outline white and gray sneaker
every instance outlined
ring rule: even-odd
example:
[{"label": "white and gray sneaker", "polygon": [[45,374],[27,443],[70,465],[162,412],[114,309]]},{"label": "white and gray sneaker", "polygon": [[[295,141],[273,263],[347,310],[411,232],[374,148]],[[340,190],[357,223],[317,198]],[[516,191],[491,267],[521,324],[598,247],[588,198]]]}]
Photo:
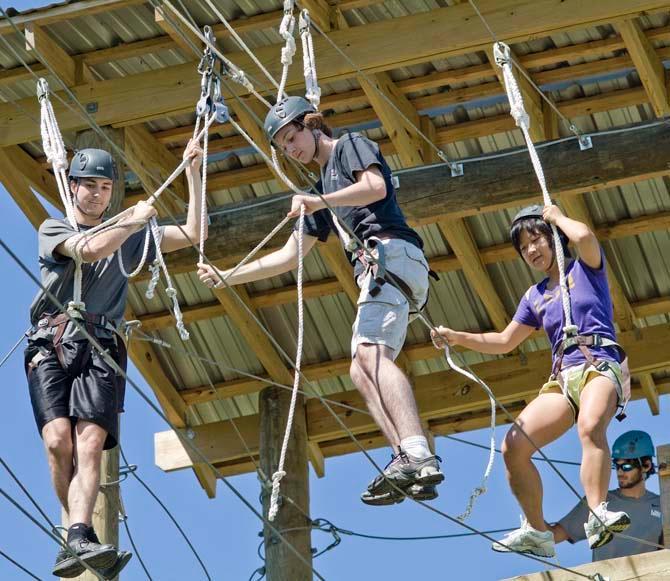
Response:
[{"label": "white and gray sneaker", "polygon": [[500,541],[492,543],[492,550],[499,552],[513,552],[528,553],[540,557],[555,557],[555,551],[554,534],[550,531],[539,531],[530,526],[527,520],[522,515],[521,520],[521,527],[509,533]]},{"label": "white and gray sneaker", "polygon": [[588,522],[584,524],[586,536],[591,549],[599,548],[610,542],[613,538],[615,532],[622,532],[628,528],[631,522],[629,515],[622,511],[615,512],[607,510],[607,502],[602,502],[589,516]]}]

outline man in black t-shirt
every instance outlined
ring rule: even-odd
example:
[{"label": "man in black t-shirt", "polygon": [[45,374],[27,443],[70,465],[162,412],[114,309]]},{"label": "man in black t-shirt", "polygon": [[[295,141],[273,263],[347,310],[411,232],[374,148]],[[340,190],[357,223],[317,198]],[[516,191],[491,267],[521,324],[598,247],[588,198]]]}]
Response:
[{"label": "man in black t-shirt", "polygon": [[[153,206],[140,201],[129,216],[118,221],[113,229],[87,236],[87,231],[101,223],[111,198],[116,172],[110,153],[97,149],[84,149],[76,153],[70,165],[69,182],[74,206],[69,219],[48,219],[39,227],[39,258],[42,286],[61,304],[71,306],[64,314],[45,292],[38,293],[31,307],[30,317],[33,325],[25,353],[25,364],[31,401],[38,430],[44,441],[54,489],[69,518],[67,544],[76,557],[63,548],[58,554],[52,574],[64,578],[76,577],[85,570],[82,561],[108,578],[114,578],[130,559],[131,554],[99,541],[91,525],[93,510],[100,484],[100,463],[103,450],[117,446],[119,414],[123,409],[125,382],[108,359],[91,344],[81,327],[96,340],[117,365],[125,370],[125,346],[117,331],[125,310],[128,282],[121,269],[120,260],[129,271],[142,257],[148,220],[157,213]],[[182,232],[178,225],[160,228],[162,253],[171,252],[191,245],[188,238],[197,239],[200,228],[200,211],[190,211]],[[191,161],[186,170],[191,208],[199,208],[202,194],[199,173],[203,155],[196,142],[191,142],[183,156]],[[74,275],[77,260],[81,265],[81,304],[75,304]],[[153,260],[155,249],[150,249],[147,258]]]},{"label": "man in black t-shirt", "polygon": [[[357,133],[348,133],[335,140],[322,118],[306,100],[300,97],[289,97],[275,104],[267,115],[265,126],[268,136],[292,158],[306,164],[313,160],[320,166],[322,196],[294,195],[288,216],[297,218],[303,205],[306,215],[302,253],[308,253],[318,240],[324,241],[332,231],[337,235],[352,259],[356,281],[360,289],[351,343],[351,377],[364,399],[370,413],[393,449],[393,459],[384,472],[373,480],[361,497],[366,504],[381,505],[403,502],[407,494],[423,501],[437,497],[436,487],[444,478],[439,468],[439,459],[430,449],[422,427],[410,381],[395,361],[404,343],[410,318],[423,308],[427,300],[429,268],[422,250],[423,242],[417,233],[409,227],[398,204],[390,170],[376,143]],[[282,249],[243,266],[235,271],[218,271],[204,264],[199,264],[199,277],[208,286],[219,284],[222,276],[230,286],[277,275],[295,268],[298,260],[298,240],[295,231]],[[356,237],[366,245],[367,253],[356,244]],[[326,209],[325,200],[334,210]]]}]

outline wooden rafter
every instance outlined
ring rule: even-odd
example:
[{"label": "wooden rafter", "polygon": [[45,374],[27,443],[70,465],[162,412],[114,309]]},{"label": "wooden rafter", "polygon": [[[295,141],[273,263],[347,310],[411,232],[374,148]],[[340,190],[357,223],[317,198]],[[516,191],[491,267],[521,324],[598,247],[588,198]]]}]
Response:
[{"label": "wooden rafter", "polygon": [[[415,377],[415,393],[422,420],[427,421],[433,432],[442,433],[454,428],[447,420],[451,417],[488,410],[488,399],[485,393],[462,376],[449,370]],[[494,387],[497,398],[503,403],[511,405],[535,396],[539,388],[545,380],[550,366],[550,351],[527,353],[527,362],[521,366],[518,357],[514,356],[473,365],[474,372]],[[619,339],[628,353],[632,374],[670,368],[670,359],[664,346],[670,338],[670,330],[665,324],[643,329],[641,340],[634,331],[623,333]],[[319,443],[325,457],[355,450],[344,431],[317,399],[309,399],[306,405],[308,440]],[[217,464],[240,460],[240,472],[246,471],[246,451],[232,432],[227,421],[195,427],[195,442],[210,454],[209,459]],[[167,471],[190,467],[191,461],[174,435],[166,431],[156,435],[156,464]],[[335,406],[334,410],[354,434],[366,434],[362,441],[373,447],[381,445],[376,427],[368,415],[355,413]],[[343,392],[328,397],[357,408],[364,409],[362,397],[357,392]],[[253,451],[258,445],[258,436],[250,430],[258,420],[253,416],[243,416],[239,422],[250,437],[247,442]],[[638,388],[632,393],[635,400],[643,397],[642,389]],[[329,446],[343,438],[345,446]],[[669,385],[663,388],[662,393],[670,392]]]},{"label": "wooden rafter", "polygon": [[[198,386],[186,389],[180,392],[187,405],[206,402],[221,398],[233,397],[255,393],[264,387],[265,383],[259,380],[251,379],[239,379],[226,381],[215,384],[213,388],[209,385]],[[336,360],[330,360],[304,366],[303,370],[310,381],[342,376],[348,374],[350,361],[348,357]],[[670,297],[663,297],[655,301],[643,301],[633,304],[633,309],[637,317],[660,315],[670,313]],[[407,346],[403,350],[409,366],[413,362],[433,358],[437,356],[431,343],[420,343]],[[538,333],[538,337],[543,334]]]},{"label": "wooden rafter", "polygon": [[32,225],[37,229],[43,221],[49,217],[48,213],[32,191],[30,187],[30,183],[28,179],[13,163],[11,157],[5,149],[0,149],[0,180],[10,195],[23,212]]},{"label": "wooden rafter", "polygon": [[646,399],[652,415],[658,415],[660,412],[659,395],[658,390],[653,377],[651,373],[645,373],[640,375],[640,382],[644,396]]},{"label": "wooden rafter", "polygon": [[663,63],[657,54],[651,42],[642,29],[639,22],[636,18],[622,20],[617,26],[623,39],[627,50],[636,67],[643,85],[646,91],[655,113],[659,117],[664,117],[670,114],[670,106],[666,81],[665,69]]},{"label": "wooden rafter", "polygon": [[[615,316],[617,322],[621,330],[627,330],[632,329],[635,325],[635,315],[630,303],[626,296],[624,289],[621,282],[611,266],[611,264],[607,263],[607,270]],[[586,224],[595,232],[595,226],[589,210],[582,195],[563,197],[561,202],[569,216]]]},{"label": "wooden rafter", "polygon": [[[452,179],[448,168],[442,165],[428,167],[398,173],[400,184],[398,195],[399,204],[412,225],[423,225],[447,218],[461,218],[525,204],[539,199],[539,188],[529,159],[525,153],[501,158],[493,157],[467,164],[464,176]],[[552,193],[563,198],[587,192],[600,190],[666,175],[670,172],[666,160],[670,153],[670,136],[663,126],[636,129],[627,134],[625,140],[619,135],[604,135],[597,138],[597,147],[581,152],[573,141],[559,143],[542,151],[546,178]],[[268,196],[263,214],[256,212],[253,207],[244,208],[249,202],[234,205],[234,214],[220,212],[212,218],[208,256],[215,261],[227,257],[230,261],[246,252],[257,240],[258,232],[269,232],[276,224],[276,217],[286,211],[287,201],[280,195]],[[170,265],[177,270],[192,269],[192,258],[190,254],[173,253],[169,258]],[[268,249],[278,248],[281,236],[268,243]],[[648,148],[649,141],[655,144],[653,151]],[[611,158],[618,160],[617,164],[610,163]]]},{"label": "wooden rafter", "polygon": [[[541,142],[558,137],[558,135],[553,135],[549,130],[555,125],[552,118],[553,110],[547,106],[542,97],[519,69],[519,68],[513,65],[513,70],[524,104],[525,109],[528,114],[530,122],[530,126],[529,133],[534,143]],[[501,68],[496,64],[492,47],[487,47],[486,52],[489,62],[501,85],[504,89],[505,84]],[[513,59],[518,63],[518,59],[510,47],[510,52]],[[528,73],[524,66],[519,64],[519,65],[527,75]]]},{"label": "wooden rafter", "polygon": [[188,61],[193,61],[199,58],[194,52],[194,47],[198,47],[202,46],[202,41],[175,16],[165,8],[162,7],[154,9],[154,20],[163,31],[171,38],[182,54]]},{"label": "wooden rafter", "polygon": [[[179,159],[163,145],[159,143],[143,125],[135,125],[124,128],[124,145],[126,157],[129,167],[137,176],[148,194],[152,193],[158,188],[180,163]],[[158,206],[161,215],[166,215],[168,210],[174,214],[181,214],[183,210],[178,202],[166,191],[161,197]],[[173,181],[169,187],[182,201],[188,198],[184,174]],[[146,200],[146,193],[142,198]]]},{"label": "wooden rafter", "polygon": [[[333,31],[330,36],[337,45],[348,47],[348,53],[362,71],[374,72],[469,52],[490,44],[484,29],[466,24],[472,17],[471,7],[463,4],[455,6],[378,22],[345,30]],[[98,102],[98,122],[104,124],[120,124],[162,116],[190,108],[199,80],[193,74],[191,63],[75,88],[81,100]],[[641,11],[660,9],[665,4],[656,0],[615,0],[605,3],[585,3],[578,0],[567,0],[557,5],[550,0],[523,1],[515,5],[514,18],[497,8],[495,0],[487,0],[480,6],[502,40],[515,41],[572,27],[582,27],[605,21],[638,15]],[[322,84],[354,76],[357,70],[342,63],[341,57],[328,49],[324,39],[316,38],[315,49],[319,59],[319,74]],[[35,130],[26,115],[17,115],[9,120],[5,104],[0,110],[0,124],[9,121],[1,145],[20,143],[34,139]],[[279,70],[279,46],[272,45],[257,49],[256,56],[268,66],[271,73],[276,75]],[[63,130],[80,128],[82,122],[71,113],[57,108]],[[287,90],[295,90],[304,82],[298,66],[289,75]],[[250,58],[246,54],[232,53],[228,57],[244,69],[253,70]],[[164,87],[158,99],[154,88],[158,86]],[[447,46],[442,41],[445,36],[451,39]],[[416,35],[415,30],[422,30],[422,35]],[[375,46],[375,51],[368,50],[371,44]]]},{"label": "wooden rafter", "polygon": [[3,149],[7,159],[11,160],[11,165],[18,169],[29,182],[35,190],[47,200],[52,205],[57,208],[62,210],[62,204],[57,186],[53,175],[46,170],[24,150],[18,146],[11,146]]}]

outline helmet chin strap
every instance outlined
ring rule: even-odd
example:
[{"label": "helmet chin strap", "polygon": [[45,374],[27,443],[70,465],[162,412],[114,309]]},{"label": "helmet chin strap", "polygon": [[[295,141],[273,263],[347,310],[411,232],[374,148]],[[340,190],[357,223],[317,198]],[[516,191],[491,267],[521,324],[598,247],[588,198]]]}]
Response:
[{"label": "helmet chin strap", "polygon": [[107,209],[106,207],[99,215],[93,215],[83,209],[78,200],[79,180],[76,180],[77,187],[74,191],[74,198],[75,204],[77,208],[81,213],[90,218],[97,220],[101,220],[103,216]]},{"label": "helmet chin strap", "polygon": [[320,135],[320,131],[316,129],[312,129],[312,135],[314,139],[315,148],[315,152],[313,156],[312,161],[317,161],[317,160],[319,153]]}]

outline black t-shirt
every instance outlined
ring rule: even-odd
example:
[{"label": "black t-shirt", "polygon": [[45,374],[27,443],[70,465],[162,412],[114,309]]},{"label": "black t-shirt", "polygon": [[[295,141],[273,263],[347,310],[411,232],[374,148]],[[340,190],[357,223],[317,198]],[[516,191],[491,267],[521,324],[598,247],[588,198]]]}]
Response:
[{"label": "black t-shirt", "polygon": [[[339,222],[345,224],[363,241],[370,237],[382,234],[405,240],[423,250],[423,242],[418,233],[409,227],[398,204],[395,190],[392,181],[392,173],[376,143],[357,133],[347,133],[339,138],[327,164],[321,170],[321,190],[323,194],[333,193],[356,183],[355,172],[363,171],[372,166],[378,166],[386,183],[386,198],[365,206],[336,207],[334,210]],[[305,218],[305,233],[322,241],[326,240],[331,230],[338,232],[328,209],[323,209]]]}]

